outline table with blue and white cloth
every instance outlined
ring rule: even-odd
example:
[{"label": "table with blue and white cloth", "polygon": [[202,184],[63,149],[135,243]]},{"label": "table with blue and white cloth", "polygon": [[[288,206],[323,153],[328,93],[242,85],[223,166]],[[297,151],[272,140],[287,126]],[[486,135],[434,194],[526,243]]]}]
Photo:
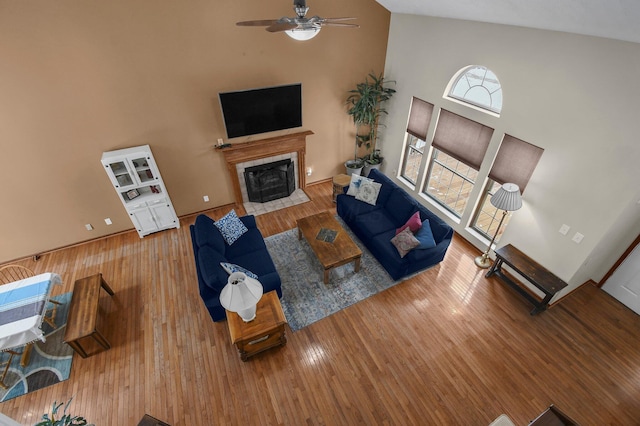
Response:
[{"label": "table with blue and white cloth", "polygon": [[0,351],[15,349],[25,346],[37,340],[45,341],[45,337],[42,331],[41,327],[47,308],[53,286],[62,283],[60,276],[54,273],[46,273],[5,284],[0,286]]}]

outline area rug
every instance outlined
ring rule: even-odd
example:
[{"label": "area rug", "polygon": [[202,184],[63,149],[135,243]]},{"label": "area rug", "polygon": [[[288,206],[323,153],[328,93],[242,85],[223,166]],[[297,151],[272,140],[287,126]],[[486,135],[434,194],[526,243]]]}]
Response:
[{"label": "area rug", "polygon": [[353,262],[330,271],[329,284],[324,284],[322,267],[304,238],[299,241],[297,228],[266,238],[265,243],[282,281],[282,295],[281,302],[285,316],[292,331],[296,331],[395,285],[401,281],[394,281],[371,254],[346,226],[339,217],[335,217],[362,251],[361,268],[359,272],[354,272]]},{"label": "area rug", "polygon": [[[63,342],[69,304],[72,293],[70,292],[52,298],[64,304],[58,307],[55,321],[58,326],[54,331],[45,321],[42,327],[47,342],[36,342],[33,346],[29,364],[24,368],[20,366],[20,356],[14,356],[5,380],[8,389],[0,389],[0,403],[8,400],[60,382],[68,379],[70,374],[73,354],[73,349]],[[0,356],[6,357],[6,354],[0,354]]]}]

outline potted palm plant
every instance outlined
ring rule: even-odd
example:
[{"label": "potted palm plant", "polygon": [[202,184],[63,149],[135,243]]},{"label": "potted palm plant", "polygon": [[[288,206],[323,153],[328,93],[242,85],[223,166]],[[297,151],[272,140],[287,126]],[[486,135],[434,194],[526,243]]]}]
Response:
[{"label": "potted palm plant", "polygon": [[[89,426],[94,426],[89,424],[88,424],[86,419],[80,416],[73,416],[67,413],[70,404],[73,398],[72,398],[66,403],[58,403],[54,401],[51,412],[43,414],[42,420],[34,426],[80,426],[84,425]],[[59,413],[58,410],[64,405],[63,413]]]},{"label": "potted palm plant", "polygon": [[[363,82],[357,84],[355,89],[350,90],[346,102],[348,108],[347,113],[351,116],[356,127],[355,150],[354,159],[344,164],[349,170],[349,164],[357,163],[355,165],[378,167],[383,162],[376,147],[379,123],[379,119],[382,114],[388,114],[383,105],[397,91],[387,86],[395,81],[386,80],[382,74],[378,75],[370,73]],[[358,159],[358,150],[363,144],[367,150],[364,157]]]}]

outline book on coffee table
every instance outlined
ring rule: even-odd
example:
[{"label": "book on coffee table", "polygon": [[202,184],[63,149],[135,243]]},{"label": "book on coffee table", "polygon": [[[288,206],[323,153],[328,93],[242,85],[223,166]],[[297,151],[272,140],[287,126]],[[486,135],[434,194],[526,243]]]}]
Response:
[{"label": "book on coffee table", "polygon": [[324,241],[329,243],[333,243],[338,233],[337,231],[325,228],[321,228],[316,237],[317,240]]}]

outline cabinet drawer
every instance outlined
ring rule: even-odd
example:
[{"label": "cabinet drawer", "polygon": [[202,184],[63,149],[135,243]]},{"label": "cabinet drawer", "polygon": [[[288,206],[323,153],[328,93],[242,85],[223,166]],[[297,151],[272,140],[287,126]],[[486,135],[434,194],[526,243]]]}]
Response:
[{"label": "cabinet drawer", "polygon": [[157,205],[166,204],[168,204],[167,199],[163,198],[161,199],[154,200],[152,201],[148,201],[147,204],[150,207]]},{"label": "cabinet drawer", "polygon": [[146,202],[139,202],[135,204],[127,204],[127,206],[126,206],[128,210],[132,210],[142,208],[148,207]]},{"label": "cabinet drawer", "polygon": [[261,336],[259,336],[250,340],[242,340],[237,342],[236,345],[240,353],[246,357],[256,354],[272,347],[284,344],[286,340],[284,332],[284,326],[282,325],[265,333]]}]

